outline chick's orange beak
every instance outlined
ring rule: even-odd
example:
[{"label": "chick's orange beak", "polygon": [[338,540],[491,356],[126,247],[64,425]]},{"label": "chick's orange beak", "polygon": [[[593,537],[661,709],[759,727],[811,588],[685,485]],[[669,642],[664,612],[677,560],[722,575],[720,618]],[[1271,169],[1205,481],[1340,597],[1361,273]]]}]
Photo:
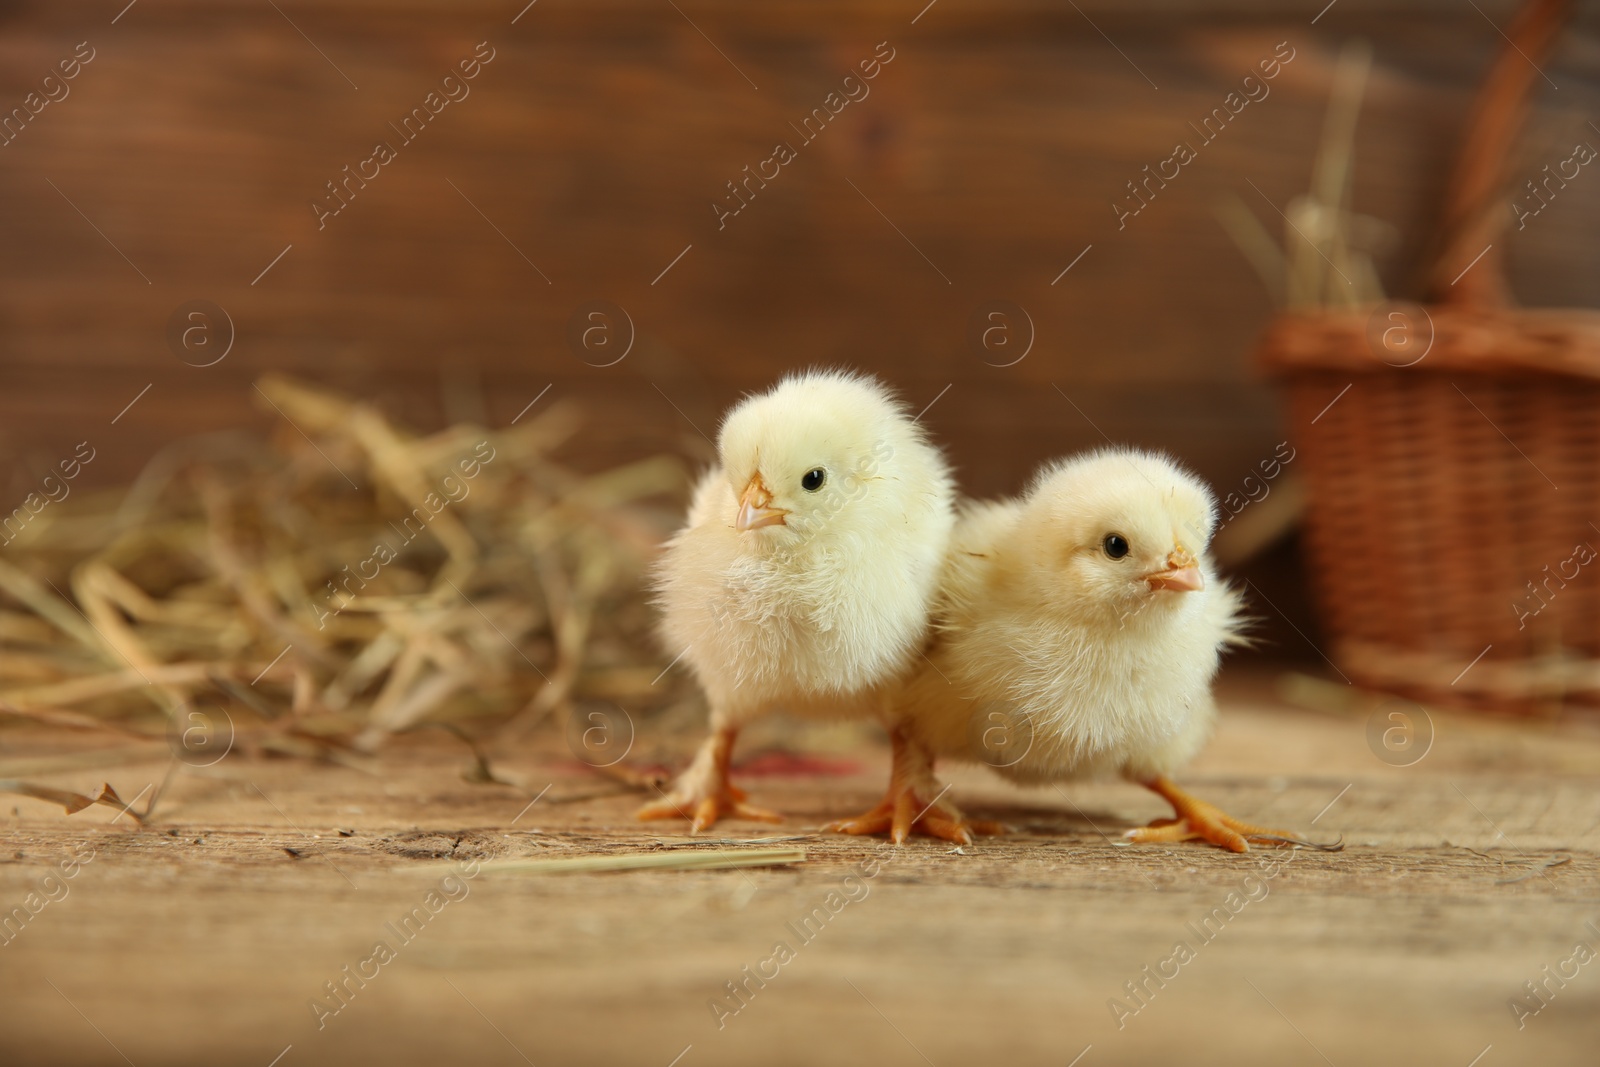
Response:
[{"label": "chick's orange beak", "polygon": [[772,495],[758,472],[751,479],[740,496],[735,528],[741,532],[774,525],[786,525],[786,510],[772,507]]},{"label": "chick's orange beak", "polygon": [[1167,558],[1167,569],[1147,574],[1145,578],[1152,591],[1167,590],[1182,592],[1204,590],[1204,580],[1195,556],[1180,545]]}]

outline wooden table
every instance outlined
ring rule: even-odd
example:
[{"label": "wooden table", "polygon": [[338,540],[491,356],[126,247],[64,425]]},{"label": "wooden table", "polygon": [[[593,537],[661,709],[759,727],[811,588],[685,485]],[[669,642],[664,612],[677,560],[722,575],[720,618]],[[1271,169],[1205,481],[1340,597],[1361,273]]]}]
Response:
[{"label": "wooden table", "polygon": [[[1019,832],[960,851],[922,840],[902,848],[812,833],[819,823],[874,801],[888,762],[881,746],[830,753],[842,775],[745,777],[756,799],[790,813],[786,827],[728,824],[693,845],[681,826],[632,822],[638,796],[574,762],[557,738],[496,755],[495,770],[523,788],[465,780],[466,750],[439,733],[404,739],[366,769],[230,755],[212,768],[175,777],[146,828],[104,806],[73,815],[25,797],[4,805],[0,906],[40,905],[0,949],[0,1062],[19,1064],[608,1063],[693,1067],[717,1063],[1362,1064],[1504,1065],[1594,1063],[1600,964],[1571,960],[1579,941],[1600,948],[1600,733],[1588,725],[1536,726],[1436,716],[1433,749],[1414,767],[1388,767],[1367,747],[1365,715],[1296,710],[1275,698],[1267,678],[1231,681],[1219,735],[1184,780],[1237,815],[1345,838],[1343,853],[1117,847],[1118,831],[1163,813],[1158,799],[1120,783],[1019,792],[980,769],[953,772],[962,805],[1009,820]],[[800,834],[806,862],[781,868],[550,875],[491,871],[446,881],[447,861],[709,847]],[[107,748],[105,768],[82,769],[102,736],[5,730],[0,774],[84,790],[107,780],[129,799],[167,771],[165,744]],[[772,725],[745,752],[782,740],[816,746],[842,740]],[[1520,1021],[1509,1005],[1529,981],[1547,981],[1546,1005]],[[634,756],[674,751],[644,727]],[[89,857],[66,879],[57,864],[74,853]]]}]

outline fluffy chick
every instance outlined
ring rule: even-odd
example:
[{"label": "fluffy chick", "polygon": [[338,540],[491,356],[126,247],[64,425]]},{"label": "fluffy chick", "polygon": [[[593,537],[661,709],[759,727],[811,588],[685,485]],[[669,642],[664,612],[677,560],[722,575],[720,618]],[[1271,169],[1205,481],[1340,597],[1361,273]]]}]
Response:
[{"label": "fluffy chick", "polygon": [[1247,849],[1247,840],[1292,840],[1292,835],[1239,822],[1178,789],[1168,777],[1197,753],[1217,714],[1210,687],[1224,646],[1240,642],[1240,597],[1214,576],[1206,552],[1215,521],[1215,503],[1206,486],[1161,454],[1110,449],[1046,466],[1023,499],[971,505],[963,513],[951,540],[935,615],[939,635],[928,662],[895,696],[895,774],[889,800],[867,816],[835,825],[846,832],[879,832],[886,804],[900,815],[888,824],[898,841],[914,828],[964,843],[978,826],[945,801],[931,773],[933,756],[985,762],[1013,781],[1034,784],[1117,773],[1144,785],[1172,802],[1176,816],[1128,834],[1136,842],[1200,839],[1238,852]]},{"label": "fluffy chick", "polygon": [[691,666],[710,705],[711,733],[688,768],[664,796],[640,809],[640,818],[689,817],[699,831],[726,814],[773,821],[777,816],[744,803],[744,793],[729,784],[728,767],[737,732],[749,719],[778,706],[797,714],[830,717],[882,714],[885,686],[905,673],[925,642],[928,617],[953,519],[953,481],[943,456],[904,409],[876,379],[843,372],[819,371],[792,375],[765,393],[746,398],[726,415],[719,434],[719,465],[696,488],[686,526],[669,542],[659,565],[657,586],[666,650]]}]

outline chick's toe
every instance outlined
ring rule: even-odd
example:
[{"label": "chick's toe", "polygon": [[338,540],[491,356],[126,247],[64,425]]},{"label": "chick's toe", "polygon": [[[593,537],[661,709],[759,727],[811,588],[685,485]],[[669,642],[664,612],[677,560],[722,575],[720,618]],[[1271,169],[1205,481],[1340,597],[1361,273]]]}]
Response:
[{"label": "chick's toe", "polygon": [[1175,817],[1157,819],[1145,827],[1128,831],[1125,836],[1136,843],[1171,843],[1197,839],[1234,852],[1248,852],[1250,842],[1278,845],[1311,844],[1290,831],[1260,827],[1231,817],[1212,804],[1194,797],[1163,777],[1142,783],[1174,805]]}]

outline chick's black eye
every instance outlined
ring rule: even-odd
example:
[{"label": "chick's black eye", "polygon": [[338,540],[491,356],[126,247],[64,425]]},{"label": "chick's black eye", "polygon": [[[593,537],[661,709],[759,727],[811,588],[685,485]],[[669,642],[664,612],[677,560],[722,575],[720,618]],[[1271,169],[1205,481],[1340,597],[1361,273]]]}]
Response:
[{"label": "chick's black eye", "polygon": [[825,471],[819,467],[809,471],[803,476],[801,484],[803,489],[809,492],[814,492],[820,489],[824,483],[826,475]]},{"label": "chick's black eye", "polygon": [[1125,558],[1131,550],[1129,542],[1122,535],[1113,533],[1106,536],[1103,541],[1103,549],[1108,557],[1115,560]]}]

